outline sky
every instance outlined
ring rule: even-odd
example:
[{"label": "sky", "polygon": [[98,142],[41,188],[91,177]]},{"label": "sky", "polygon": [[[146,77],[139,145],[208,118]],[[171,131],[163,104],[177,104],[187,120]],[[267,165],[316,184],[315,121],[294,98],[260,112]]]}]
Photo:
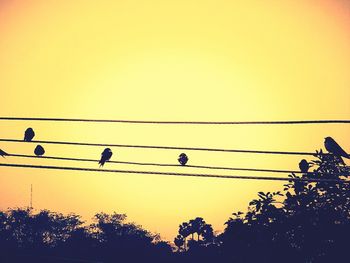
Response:
[{"label": "sky", "polygon": [[[304,120],[313,119],[350,119],[350,1],[334,0],[229,1],[225,0],[109,1],[74,0],[70,1],[38,0],[0,0],[0,116],[116,119],[137,120],[212,121]],[[219,179],[46,170],[0,167],[0,209],[28,206],[30,201],[30,185],[33,184],[33,205],[35,210],[46,209],[66,213],[79,213],[87,222],[99,211],[126,213],[129,221],[135,222],[171,241],[177,233],[179,224],[198,216],[202,217],[218,231],[222,231],[225,223],[233,212],[245,210],[258,191],[282,190],[283,182]],[[216,148],[312,152],[323,147],[324,137],[331,136],[349,152],[349,124],[252,126],[168,125],[88,123],[61,123],[26,121],[0,121],[0,138],[22,139],[25,128],[31,127],[36,131],[36,140],[42,140]],[[249,154],[187,151],[190,164],[199,165],[296,170],[302,156]],[[114,148],[112,160],[121,161],[176,163],[181,151],[169,150]],[[104,147],[90,147],[44,145],[47,155],[98,159]],[[0,163],[40,164],[97,168],[99,164],[6,157]],[[157,171],[209,173],[204,169],[151,167],[107,163],[104,168]],[[10,153],[33,154],[35,144],[11,143],[0,142],[0,148]],[[219,174],[280,176],[276,174],[243,172],[209,171]]]}]

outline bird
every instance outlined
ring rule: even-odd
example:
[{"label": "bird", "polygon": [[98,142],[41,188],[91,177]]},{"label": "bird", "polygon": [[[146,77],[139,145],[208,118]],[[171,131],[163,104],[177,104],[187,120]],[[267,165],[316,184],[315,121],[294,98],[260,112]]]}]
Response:
[{"label": "bird", "polygon": [[185,166],[188,161],[188,158],[186,154],[185,153],[181,153],[179,156],[178,161],[182,166]]},{"label": "bird", "polygon": [[9,154],[4,151],[0,149],[0,157],[1,155],[4,159],[6,155],[7,157]]},{"label": "bird", "polygon": [[105,148],[101,155],[101,158],[99,162],[101,168],[104,164],[105,164],[105,162],[109,161],[112,156],[113,153],[112,152],[110,148]]},{"label": "bird", "polygon": [[34,152],[36,156],[40,156],[44,155],[45,151],[43,147],[41,145],[37,145],[34,151]]},{"label": "bird", "polygon": [[332,137],[326,137],[324,143],[326,150],[330,153],[340,158],[342,157],[350,159],[348,158],[350,158],[349,154],[346,153]]},{"label": "bird", "polygon": [[28,142],[32,141],[33,137],[34,139],[35,134],[34,130],[31,128],[27,128],[24,135],[24,141]]},{"label": "bird", "polygon": [[302,159],[299,163],[299,167],[301,172],[303,173],[307,173],[310,167],[309,163],[304,159]]}]

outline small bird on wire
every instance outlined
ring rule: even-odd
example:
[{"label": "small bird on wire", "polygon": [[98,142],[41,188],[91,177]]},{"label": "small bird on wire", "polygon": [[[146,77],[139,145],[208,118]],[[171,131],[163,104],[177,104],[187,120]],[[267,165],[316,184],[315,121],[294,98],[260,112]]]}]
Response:
[{"label": "small bird on wire", "polygon": [[107,148],[102,152],[100,161],[99,162],[101,168],[105,163],[105,162],[109,161],[113,154],[110,148]]},{"label": "small bird on wire", "polygon": [[301,172],[303,173],[307,173],[310,167],[309,163],[304,159],[302,159],[299,163],[299,167]]},{"label": "small bird on wire", "polygon": [[0,157],[1,155],[4,159],[6,155],[7,157],[9,154],[4,151],[0,149]]},{"label": "small bird on wire", "polygon": [[324,143],[326,150],[330,153],[338,157],[344,165],[346,165],[345,164],[341,157],[348,158],[348,159],[350,158],[349,154],[346,153],[341,147],[334,139],[330,137],[326,137]]},{"label": "small bird on wire", "polygon": [[40,156],[44,155],[45,151],[43,147],[41,145],[37,145],[34,151],[34,152],[36,156]]},{"label": "small bird on wire", "polygon": [[185,153],[181,153],[179,156],[178,161],[182,166],[185,166],[188,161],[188,158],[186,154]]},{"label": "small bird on wire", "polygon": [[24,135],[24,141],[28,142],[32,141],[33,137],[34,139],[35,134],[34,130],[31,128],[27,128]]}]

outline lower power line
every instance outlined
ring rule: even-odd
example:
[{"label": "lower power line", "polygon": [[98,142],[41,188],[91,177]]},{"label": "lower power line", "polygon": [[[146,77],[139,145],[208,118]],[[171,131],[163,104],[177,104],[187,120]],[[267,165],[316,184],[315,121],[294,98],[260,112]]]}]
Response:
[{"label": "lower power line", "polygon": [[308,178],[299,178],[277,177],[270,177],[252,176],[224,175],[204,174],[182,173],[165,172],[147,171],[124,170],[100,169],[92,168],[70,167],[53,166],[39,165],[12,164],[6,164],[2,163],[0,166],[8,167],[27,168],[41,169],[62,170],[79,171],[100,172],[115,173],[138,174],[163,175],[170,176],[198,177],[207,178],[235,179],[263,180],[280,181],[287,181],[310,182],[335,183],[340,184],[349,184],[350,182],[345,180],[335,179]]}]

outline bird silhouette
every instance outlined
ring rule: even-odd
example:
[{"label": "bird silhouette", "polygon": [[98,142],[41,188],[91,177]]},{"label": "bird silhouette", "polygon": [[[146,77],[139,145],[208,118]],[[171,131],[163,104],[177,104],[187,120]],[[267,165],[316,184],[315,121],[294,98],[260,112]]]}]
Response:
[{"label": "bird silhouette", "polygon": [[44,155],[45,151],[43,147],[41,145],[37,145],[34,151],[35,155],[40,156]]},{"label": "bird silhouette", "polygon": [[343,164],[345,164],[341,157],[347,158],[349,159],[350,157],[341,147],[334,139],[330,137],[326,137],[324,143],[326,150],[330,153],[336,156],[341,160]]},{"label": "bird silhouette", "polygon": [[185,153],[181,153],[179,156],[178,160],[181,165],[184,166],[185,166],[188,161],[188,157],[187,156]]},{"label": "bird silhouette", "polygon": [[7,157],[9,154],[4,151],[0,149],[0,157],[1,155],[4,159],[6,155]]},{"label": "bird silhouette", "polygon": [[301,172],[303,173],[307,173],[310,167],[309,163],[304,159],[302,159],[299,163],[299,167]]},{"label": "bird silhouette", "polygon": [[32,141],[33,137],[34,139],[35,134],[34,130],[31,128],[27,128],[24,135],[24,141],[28,142]]},{"label": "bird silhouette", "polygon": [[112,156],[113,153],[112,152],[110,148],[107,148],[102,152],[100,161],[99,162],[101,168],[105,163],[105,162],[109,161]]}]

